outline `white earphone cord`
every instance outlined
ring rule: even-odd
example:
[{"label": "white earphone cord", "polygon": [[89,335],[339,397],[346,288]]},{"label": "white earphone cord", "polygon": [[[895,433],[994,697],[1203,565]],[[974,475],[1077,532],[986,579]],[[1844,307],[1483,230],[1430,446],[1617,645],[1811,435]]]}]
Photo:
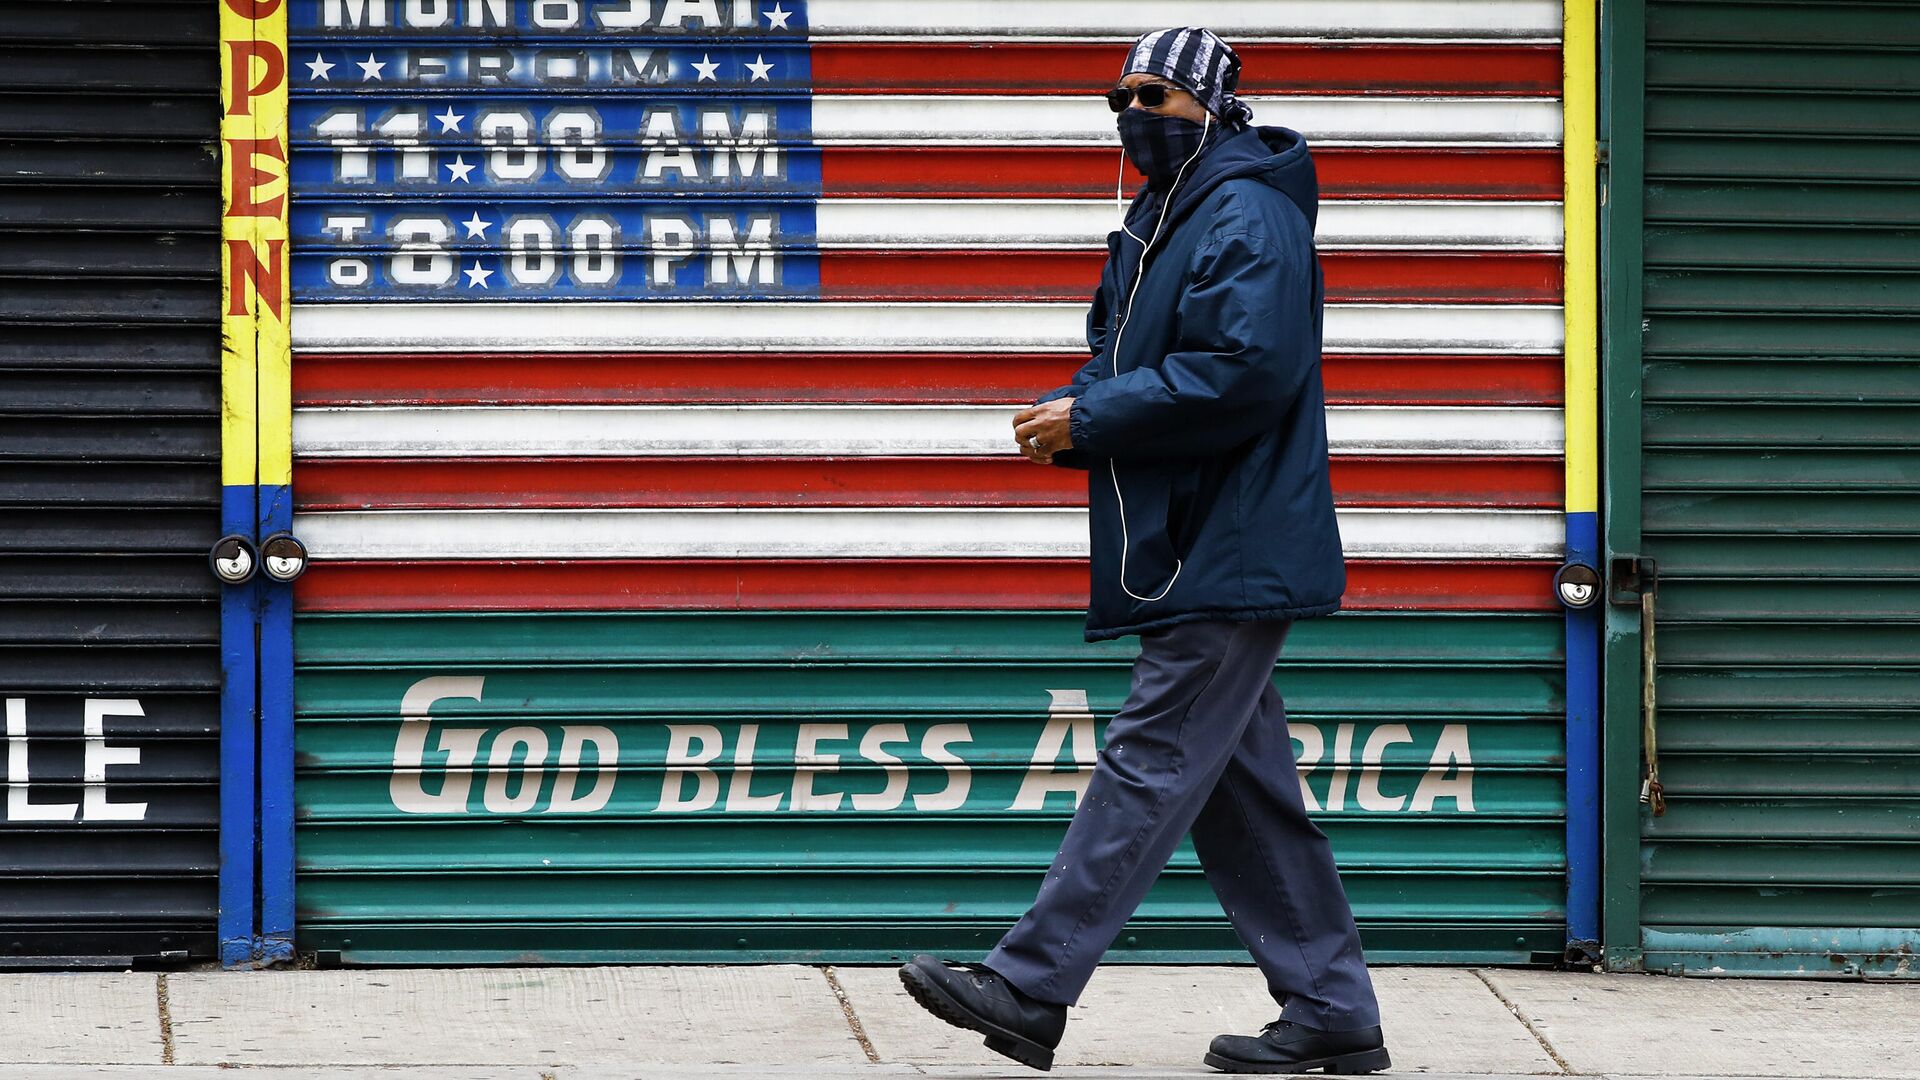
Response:
[{"label": "white earphone cord", "polygon": [[[1119,313],[1110,361],[1113,373],[1117,378],[1119,349],[1127,320],[1131,313],[1133,301],[1144,273],[1144,264],[1152,245],[1157,239],[1174,196],[1186,170],[1202,151],[1210,128],[1211,114],[1204,121],[1201,143],[1180,168],[1163,201],[1163,205],[1150,239],[1143,241],[1143,248],[1125,304]],[[1156,602],[1168,595],[1183,569],[1183,560],[1176,559],[1176,567],[1164,588],[1154,596],[1143,596],[1132,591],[1125,580],[1130,541],[1123,495],[1114,460],[1109,457],[1109,470],[1117,501],[1123,540],[1122,555],[1118,576],[1122,588],[1130,598],[1144,602]],[[1122,197],[1125,157],[1123,148],[1120,171],[1116,179],[1116,203],[1122,214],[1122,230],[1137,241],[1142,240],[1127,227]]]}]

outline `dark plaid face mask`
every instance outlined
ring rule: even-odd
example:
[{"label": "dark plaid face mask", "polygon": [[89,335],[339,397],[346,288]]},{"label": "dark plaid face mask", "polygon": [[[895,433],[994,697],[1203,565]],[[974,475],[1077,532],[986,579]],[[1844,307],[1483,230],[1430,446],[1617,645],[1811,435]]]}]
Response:
[{"label": "dark plaid face mask", "polygon": [[1151,112],[1138,108],[1129,108],[1118,115],[1117,123],[1122,146],[1128,158],[1147,178],[1152,188],[1165,188],[1175,180],[1181,169],[1200,149],[1206,130],[1203,125],[1181,117]]}]

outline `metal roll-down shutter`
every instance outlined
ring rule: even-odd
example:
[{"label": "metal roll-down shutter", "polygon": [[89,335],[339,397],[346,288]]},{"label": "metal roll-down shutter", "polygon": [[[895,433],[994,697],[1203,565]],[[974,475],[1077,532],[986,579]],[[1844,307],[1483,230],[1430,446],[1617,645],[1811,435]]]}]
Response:
[{"label": "metal roll-down shutter", "polygon": [[[368,4],[293,3],[295,525],[316,559],[296,591],[300,947],[351,962],[859,959],[984,950],[1031,899],[1125,683],[1134,645],[1084,645],[1085,475],[1030,467],[1011,452],[1006,416],[1079,366],[1083,315],[1113,222],[1118,141],[1101,100],[1134,36],[1177,10],[1150,4],[784,2]],[[1333,834],[1370,950],[1384,960],[1513,962],[1560,954],[1565,936],[1563,619],[1548,583],[1563,547],[1559,5],[1233,3],[1205,13],[1242,52],[1257,119],[1305,130],[1320,166],[1335,478],[1352,572],[1347,613],[1300,627],[1281,667],[1309,797]],[[1116,959],[1219,959],[1239,951],[1189,852],[1182,853],[1122,938]]]},{"label": "metal roll-down shutter", "polygon": [[0,827],[0,966],[193,960],[213,954],[216,910],[220,604],[205,554],[219,534],[219,305],[216,11],[206,2],[15,2],[0,3],[0,689],[7,732],[7,798]]},{"label": "metal roll-down shutter", "polygon": [[[1629,316],[1610,353],[1616,415],[1639,428],[1617,449],[1638,456],[1638,483],[1614,497],[1638,500],[1639,553],[1654,560],[1654,729],[1665,814],[1621,817],[1639,844],[1637,903],[1623,914],[1647,969],[1688,973],[1913,977],[1920,940],[1920,377],[1920,203],[1913,180],[1920,149],[1920,12],[1912,4],[1656,1],[1625,9],[1627,51],[1644,18],[1644,216],[1616,222],[1642,244],[1644,311]],[[1631,782],[1637,737],[1608,765]],[[1618,637],[1631,674],[1639,664],[1638,638]],[[1615,135],[1632,152],[1640,134],[1630,127]]]}]

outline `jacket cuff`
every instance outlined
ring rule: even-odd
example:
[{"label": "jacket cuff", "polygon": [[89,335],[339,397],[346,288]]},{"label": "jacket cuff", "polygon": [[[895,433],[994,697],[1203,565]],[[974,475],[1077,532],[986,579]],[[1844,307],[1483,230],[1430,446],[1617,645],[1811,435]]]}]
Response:
[{"label": "jacket cuff", "polygon": [[1073,449],[1092,456],[1095,452],[1091,430],[1091,422],[1083,403],[1084,397],[1074,399],[1069,412],[1069,433]]},{"label": "jacket cuff", "polygon": [[1036,398],[1033,403],[1037,405],[1069,395],[1073,390],[1073,386],[1069,384],[1049,391]]}]

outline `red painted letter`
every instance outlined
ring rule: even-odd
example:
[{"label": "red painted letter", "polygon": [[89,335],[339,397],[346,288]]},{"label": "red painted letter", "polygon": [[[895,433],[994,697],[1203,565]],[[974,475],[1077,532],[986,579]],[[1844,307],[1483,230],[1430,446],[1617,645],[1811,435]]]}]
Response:
[{"label": "red painted letter", "polygon": [[284,196],[278,195],[264,202],[255,201],[255,193],[260,187],[277,179],[278,175],[256,168],[253,164],[254,155],[261,154],[286,163],[286,153],[279,138],[262,140],[230,138],[226,140],[232,162],[232,187],[226,217],[253,216],[275,218],[280,216]]},{"label": "red painted letter", "polygon": [[[233,285],[227,315],[248,315],[247,296],[258,296],[278,318],[284,319],[281,301],[284,264],[284,239],[267,240],[267,260],[263,265],[251,244],[241,239],[227,239]],[[245,289],[238,287],[243,280],[247,283]]]},{"label": "red painted letter", "polygon": [[[251,99],[278,89],[286,75],[285,58],[278,46],[266,41],[229,40],[233,100],[228,115],[237,116],[250,116]],[[265,63],[265,70],[256,84],[248,85],[252,60],[257,57]]]}]

